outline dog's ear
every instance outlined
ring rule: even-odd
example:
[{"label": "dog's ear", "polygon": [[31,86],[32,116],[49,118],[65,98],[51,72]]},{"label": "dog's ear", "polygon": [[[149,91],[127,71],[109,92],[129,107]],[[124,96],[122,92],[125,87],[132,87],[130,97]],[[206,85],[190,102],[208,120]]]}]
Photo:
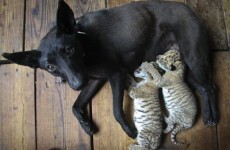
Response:
[{"label": "dog's ear", "polygon": [[57,13],[57,36],[61,35],[62,34],[73,34],[75,30],[76,26],[76,22],[74,16],[74,14],[70,7],[63,1],[65,0],[59,0],[58,8]]},{"label": "dog's ear", "polygon": [[40,65],[39,60],[41,56],[41,52],[36,50],[33,50],[29,51],[22,52],[10,53],[3,53],[2,56],[7,59],[13,62],[14,63],[26,66],[28,66],[32,68],[36,68],[40,67]]}]

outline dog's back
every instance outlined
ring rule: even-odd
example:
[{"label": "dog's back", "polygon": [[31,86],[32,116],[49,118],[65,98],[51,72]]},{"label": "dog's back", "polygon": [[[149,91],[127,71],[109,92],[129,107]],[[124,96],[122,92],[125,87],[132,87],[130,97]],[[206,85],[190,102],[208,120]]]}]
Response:
[{"label": "dog's back", "polygon": [[[183,3],[168,2],[156,1],[143,1],[141,2],[130,3],[120,7],[116,7],[111,9],[102,10],[95,12],[86,14],[79,18],[79,29],[97,40],[101,44],[100,48],[106,59],[111,60],[120,64],[127,68],[136,68],[144,60],[153,61],[157,55],[164,53],[168,46],[176,41],[176,37],[179,32],[182,32],[192,25],[194,28],[201,29],[200,23],[193,12]],[[189,49],[184,48],[184,51],[189,50]]]}]

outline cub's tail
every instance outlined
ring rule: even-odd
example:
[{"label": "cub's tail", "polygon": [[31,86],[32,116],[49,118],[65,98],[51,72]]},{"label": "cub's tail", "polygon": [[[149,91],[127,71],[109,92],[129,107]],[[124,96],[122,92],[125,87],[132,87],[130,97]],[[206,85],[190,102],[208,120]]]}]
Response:
[{"label": "cub's tail", "polygon": [[171,134],[171,140],[173,144],[178,145],[184,145],[185,143],[178,142],[176,139],[177,132],[178,134],[179,132],[184,130],[187,129],[181,126],[177,125],[173,130]]}]

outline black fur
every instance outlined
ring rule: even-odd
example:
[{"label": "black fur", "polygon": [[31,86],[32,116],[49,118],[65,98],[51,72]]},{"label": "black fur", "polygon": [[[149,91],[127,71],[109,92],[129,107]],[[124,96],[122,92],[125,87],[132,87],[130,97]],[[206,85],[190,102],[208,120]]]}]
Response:
[{"label": "black fur", "polygon": [[77,19],[76,24],[73,13],[69,7],[64,1],[60,0],[57,15],[57,27],[53,28],[43,39],[37,51],[33,51],[9,54],[3,54],[4,57],[16,63],[32,67],[39,67],[48,71],[55,76],[59,76],[66,80],[73,89],[77,90],[82,89],[81,93],[73,106],[73,113],[78,119],[84,130],[89,134],[95,133],[92,125],[87,117],[86,106],[98,91],[99,91],[106,81],[110,82],[113,94],[113,106],[114,116],[128,135],[133,138],[137,135],[136,130],[129,125],[125,119],[122,107],[125,87],[125,82],[128,74],[132,75],[135,69],[144,61],[154,61],[157,55],[162,54],[166,51],[168,47],[174,43],[178,44],[183,58],[189,69],[187,80],[201,93],[203,100],[203,113],[204,123],[209,126],[216,125],[218,121],[218,115],[216,101],[216,90],[212,80],[208,35],[206,30],[191,10],[185,4],[174,2],[166,2],[154,0],[153,1],[137,2],[130,3],[119,7],[88,13]]}]

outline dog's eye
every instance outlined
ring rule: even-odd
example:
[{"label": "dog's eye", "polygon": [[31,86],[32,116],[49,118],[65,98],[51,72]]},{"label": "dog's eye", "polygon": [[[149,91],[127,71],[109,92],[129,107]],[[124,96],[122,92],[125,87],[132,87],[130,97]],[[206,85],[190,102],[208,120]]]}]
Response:
[{"label": "dog's eye", "polygon": [[67,56],[71,56],[74,52],[74,48],[72,47],[67,47],[65,50],[65,51],[67,55]]},{"label": "dog's eye", "polygon": [[56,66],[52,65],[48,65],[47,68],[49,72],[52,72],[56,70]]}]

